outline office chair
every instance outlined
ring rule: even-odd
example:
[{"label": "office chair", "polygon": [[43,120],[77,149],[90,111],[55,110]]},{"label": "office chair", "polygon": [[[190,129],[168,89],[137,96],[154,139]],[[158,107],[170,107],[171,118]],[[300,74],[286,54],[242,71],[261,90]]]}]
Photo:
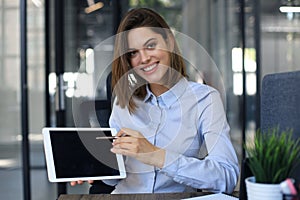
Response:
[{"label": "office chair", "polygon": [[[267,75],[263,78],[262,83],[261,101],[260,122],[261,126],[260,128],[263,133],[270,129],[278,127],[280,131],[281,130],[293,129],[293,137],[296,138],[300,137],[300,105],[299,107],[300,99],[300,71],[292,71],[294,72],[276,73]],[[247,159],[243,159],[241,174],[240,193],[240,199],[247,199],[246,194],[246,190],[244,181],[246,177],[253,176],[247,164]],[[292,176],[296,180],[300,181],[300,165],[298,165]]]},{"label": "office chair", "polygon": [[261,112],[261,129],[266,130],[280,124],[280,130],[286,130],[286,128],[293,128],[295,137],[300,137],[300,105],[299,107],[300,100],[300,71],[290,72],[266,75],[264,78],[262,87]]},{"label": "office chair", "polygon": [[[80,126],[83,127],[109,127],[109,120],[111,112],[111,102],[112,98],[111,79],[112,74],[110,72],[107,77],[106,82],[106,86],[107,98],[102,100],[89,100],[85,101],[80,104]],[[90,195],[91,194],[104,194],[111,193],[113,190],[115,188],[106,184],[101,181],[94,181],[89,190]]]},{"label": "office chair", "polygon": [[[293,129],[293,138],[297,138],[300,137],[300,77],[300,71],[289,72],[281,73],[266,75],[263,80],[262,84],[261,107],[261,130],[266,131],[271,128],[278,126],[279,130]],[[300,166],[298,166],[293,175],[293,178],[300,180]]]},{"label": "office chair", "polygon": [[82,127],[109,127],[109,119],[111,111],[111,103],[107,100],[86,100],[80,104],[80,115],[79,126]]},{"label": "office chair", "polygon": [[[111,112],[111,104],[110,100],[89,100],[84,102],[80,105],[81,115],[81,119],[80,121],[81,127],[109,127],[109,119]],[[106,184],[101,181],[94,181],[94,183],[90,185],[89,192],[91,194],[107,194],[112,192],[114,188],[114,187],[110,186]],[[96,117],[91,117],[90,113],[95,113]]]}]

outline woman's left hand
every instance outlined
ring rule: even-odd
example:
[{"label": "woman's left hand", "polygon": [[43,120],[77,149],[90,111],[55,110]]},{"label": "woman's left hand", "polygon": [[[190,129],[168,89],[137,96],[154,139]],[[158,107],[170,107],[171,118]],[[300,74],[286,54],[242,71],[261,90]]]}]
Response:
[{"label": "woman's left hand", "polygon": [[113,143],[113,147],[111,150],[113,153],[120,154],[133,157],[142,162],[146,164],[152,165],[161,168],[163,167],[165,158],[165,150],[157,147],[150,143],[142,134],[137,131],[127,128],[122,128],[116,135],[117,139],[115,139]]}]

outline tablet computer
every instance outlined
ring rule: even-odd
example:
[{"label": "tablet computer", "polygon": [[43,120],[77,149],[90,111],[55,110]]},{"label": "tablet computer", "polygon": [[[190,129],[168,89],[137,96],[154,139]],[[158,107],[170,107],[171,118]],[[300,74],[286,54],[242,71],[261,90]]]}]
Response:
[{"label": "tablet computer", "polygon": [[42,132],[43,136],[44,148],[47,168],[48,178],[50,182],[67,182],[79,180],[92,180],[115,179],[121,179],[126,177],[126,174],[122,155],[115,154],[111,152],[113,138],[116,134],[116,130],[112,128],[43,128]]}]

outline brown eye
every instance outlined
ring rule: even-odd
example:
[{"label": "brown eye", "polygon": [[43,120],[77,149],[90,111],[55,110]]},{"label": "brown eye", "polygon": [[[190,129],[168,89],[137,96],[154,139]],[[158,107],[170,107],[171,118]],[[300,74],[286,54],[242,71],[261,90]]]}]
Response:
[{"label": "brown eye", "polygon": [[127,53],[127,54],[129,58],[133,58],[137,55],[137,51],[131,51]]}]

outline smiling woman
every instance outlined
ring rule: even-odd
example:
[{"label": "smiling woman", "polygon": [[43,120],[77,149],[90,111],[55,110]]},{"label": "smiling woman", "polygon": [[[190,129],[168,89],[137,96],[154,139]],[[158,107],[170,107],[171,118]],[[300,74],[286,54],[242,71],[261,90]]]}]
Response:
[{"label": "smiling woman", "polygon": [[122,21],[120,25],[116,36],[112,69],[112,80],[113,94],[115,95],[112,112],[109,122],[110,127],[114,128],[118,131],[116,139],[112,142],[111,152],[124,155],[127,178],[120,180],[106,180],[102,182],[115,186],[113,193],[150,193],[173,192],[189,192],[204,189],[214,192],[232,192],[237,182],[239,170],[237,157],[229,137],[229,128],[220,96],[216,90],[207,85],[201,84],[187,80],[185,70],[185,66],[175,39],[169,27],[160,15],[150,9],[140,8],[129,11]]},{"label": "smiling woman", "polygon": [[[163,92],[164,92],[168,89],[164,87],[164,76],[166,73],[170,64],[168,49],[167,45],[161,35],[154,32],[149,28],[137,28],[129,31],[128,36],[128,41],[130,53],[129,61],[135,72],[149,83],[152,91],[154,93],[158,96]],[[154,85],[158,86],[155,89]]]},{"label": "smiling woman", "polygon": [[[132,91],[135,91],[135,96],[144,99],[146,92],[146,86],[145,81],[149,81],[149,83],[159,83],[162,85],[157,88],[158,95],[167,90],[164,87],[170,88],[183,77],[186,76],[185,66],[183,60],[180,55],[180,50],[171,31],[169,26],[161,16],[149,9],[143,8],[141,9],[134,9],[125,16],[118,29],[118,33],[116,37],[115,46],[113,68],[113,73],[115,74],[112,79],[112,83],[115,93],[119,95],[119,102],[122,108],[128,103],[130,112],[135,111],[135,102],[131,99]],[[147,78],[138,73],[136,88],[132,90],[128,84],[127,77],[128,74],[134,74],[143,71],[144,75],[153,75]],[[159,77],[155,77],[154,70],[159,74]],[[153,87],[157,86],[157,84],[149,84]],[[156,93],[156,89],[152,92]],[[122,87],[126,85],[129,87]],[[164,75],[164,80],[162,79]]]}]

